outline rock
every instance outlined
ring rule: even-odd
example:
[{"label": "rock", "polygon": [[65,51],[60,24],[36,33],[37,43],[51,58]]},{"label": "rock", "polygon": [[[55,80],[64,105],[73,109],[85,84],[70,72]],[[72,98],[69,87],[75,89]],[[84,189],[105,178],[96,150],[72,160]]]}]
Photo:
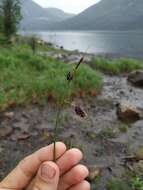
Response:
[{"label": "rock", "polygon": [[87,54],[84,58],[84,63],[90,63],[92,61],[93,57],[93,56],[88,55],[87,57]]},{"label": "rock", "polygon": [[5,137],[11,135],[11,134],[13,131],[13,129],[9,126],[3,126],[5,127],[0,127],[0,137]]},{"label": "rock", "polygon": [[140,110],[139,110],[135,107],[131,105],[124,103],[121,103],[117,104],[117,115],[119,119],[125,122],[129,122],[130,123],[135,122],[141,119],[142,118],[142,114]]},{"label": "rock", "polygon": [[18,136],[17,135],[17,140],[25,140],[31,137],[31,134],[22,134]]},{"label": "rock", "polygon": [[71,64],[76,63],[78,63],[82,56],[83,55],[78,54],[80,55],[72,54],[68,56],[67,55],[66,62]]},{"label": "rock", "polygon": [[65,48],[62,46],[60,46],[60,49],[63,50]]},{"label": "rock", "polygon": [[138,70],[136,71],[135,71],[129,74],[128,77],[128,81],[134,85],[138,87],[143,87],[143,70]]},{"label": "rock", "polygon": [[14,112],[5,112],[4,114],[4,118],[5,117],[8,119],[12,119],[14,116]]},{"label": "rock", "polygon": [[29,139],[32,135],[29,133],[22,133],[18,131],[14,131],[16,132],[12,134],[11,139],[13,141],[23,141]]},{"label": "rock", "polygon": [[90,166],[89,169],[89,178],[88,176],[89,181],[93,181],[92,182],[96,180],[97,177],[101,175],[102,169],[100,167],[96,166]]},{"label": "rock", "polygon": [[61,60],[63,59],[63,55],[59,53],[57,55],[56,53],[53,57],[56,59]]}]

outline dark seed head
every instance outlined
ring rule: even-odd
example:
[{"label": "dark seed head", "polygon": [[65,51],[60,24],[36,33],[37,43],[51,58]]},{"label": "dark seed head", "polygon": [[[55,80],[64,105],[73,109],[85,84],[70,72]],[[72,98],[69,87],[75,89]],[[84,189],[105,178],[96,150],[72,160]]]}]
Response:
[{"label": "dark seed head", "polygon": [[83,62],[84,58],[83,56],[79,61],[78,64],[77,64],[75,69],[77,70],[82,62]]},{"label": "dark seed head", "polygon": [[67,79],[68,81],[72,81],[73,79],[73,75],[70,71],[67,75]]},{"label": "dark seed head", "polygon": [[83,118],[85,118],[87,115],[83,109],[81,107],[77,106],[75,108],[75,113],[79,116]]}]

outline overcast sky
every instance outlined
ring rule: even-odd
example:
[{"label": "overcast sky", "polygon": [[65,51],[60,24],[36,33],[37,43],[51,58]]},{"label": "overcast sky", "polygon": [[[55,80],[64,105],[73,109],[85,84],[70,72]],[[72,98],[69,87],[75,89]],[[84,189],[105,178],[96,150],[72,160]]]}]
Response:
[{"label": "overcast sky", "polygon": [[59,8],[65,11],[65,12],[78,13],[82,11],[92,5],[100,1],[101,0],[33,0],[42,6],[45,7],[54,7]]}]

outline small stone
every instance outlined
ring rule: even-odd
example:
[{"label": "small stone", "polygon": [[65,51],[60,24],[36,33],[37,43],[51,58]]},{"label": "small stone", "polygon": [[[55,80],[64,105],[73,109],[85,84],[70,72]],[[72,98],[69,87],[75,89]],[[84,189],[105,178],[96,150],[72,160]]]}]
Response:
[{"label": "small stone", "polygon": [[131,73],[128,75],[128,79],[127,80],[132,84],[138,87],[143,87],[143,70],[139,70],[135,71]]},{"label": "small stone", "polygon": [[143,160],[138,161],[140,162],[135,162],[133,165],[133,170],[137,173],[141,172],[142,174],[143,170]]},{"label": "small stone", "polygon": [[135,122],[141,119],[142,115],[141,111],[139,110],[135,107],[131,105],[125,103],[121,103],[117,105],[117,115],[119,119],[125,122],[129,122],[130,123]]},{"label": "small stone", "polygon": [[62,60],[63,56],[63,55],[59,53],[60,54],[56,54],[53,56],[55,59]]},{"label": "small stone", "polygon": [[80,107],[79,106],[75,106],[75,112],[79,117],[84,118],[87,116],[86,112]]},{"label": "small stone", "polygon": [[102,170],[100,167],[96,166],[90,166],[89,169],[89,175],[88,179],[91,181],[95,181],[98,176],[99,178],[100,174],[101,176]]},{"label": "small stone", "polygon": [[18,136],[17,139],[18,140],[25,140],[31,137],[31,134],[22,134]]},{"label": "small stone", "polygon": [[12,119],[14,116],[14,112],[5,112],[4,114],[4,118],[5,117],[8,119]]},{"label": "small stone", "polygon": [[21,118],[17,121],[18,122],[13,123],[13,128],[17,129],[23,132],[29,132],[30,124],[29,124],[27,119],[23,117]]},{"label": "small stone", "polygon": [[21,133],[20,131],[16,131],[12,134],[11,139],[13,141],[23,141],[29,139],[32,135],[33,134],[27,133]]},{"label": "small stone", "polygon": [[4,127],[0,127],[0,137],[5,137],[11,135],[11,134],[13,130],[10,126],[6,126]]}]

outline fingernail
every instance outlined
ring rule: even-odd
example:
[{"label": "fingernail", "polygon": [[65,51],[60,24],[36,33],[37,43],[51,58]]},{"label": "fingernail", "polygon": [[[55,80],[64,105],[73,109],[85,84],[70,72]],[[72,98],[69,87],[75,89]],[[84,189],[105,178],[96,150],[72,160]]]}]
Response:
[{"label": "fingernail", "polygon": [[44,164],[41,168],[41,176],[45,179],[50,179],[54,178],[56,174],[56,170],[51,166],[47,164],[45,166]]}]

